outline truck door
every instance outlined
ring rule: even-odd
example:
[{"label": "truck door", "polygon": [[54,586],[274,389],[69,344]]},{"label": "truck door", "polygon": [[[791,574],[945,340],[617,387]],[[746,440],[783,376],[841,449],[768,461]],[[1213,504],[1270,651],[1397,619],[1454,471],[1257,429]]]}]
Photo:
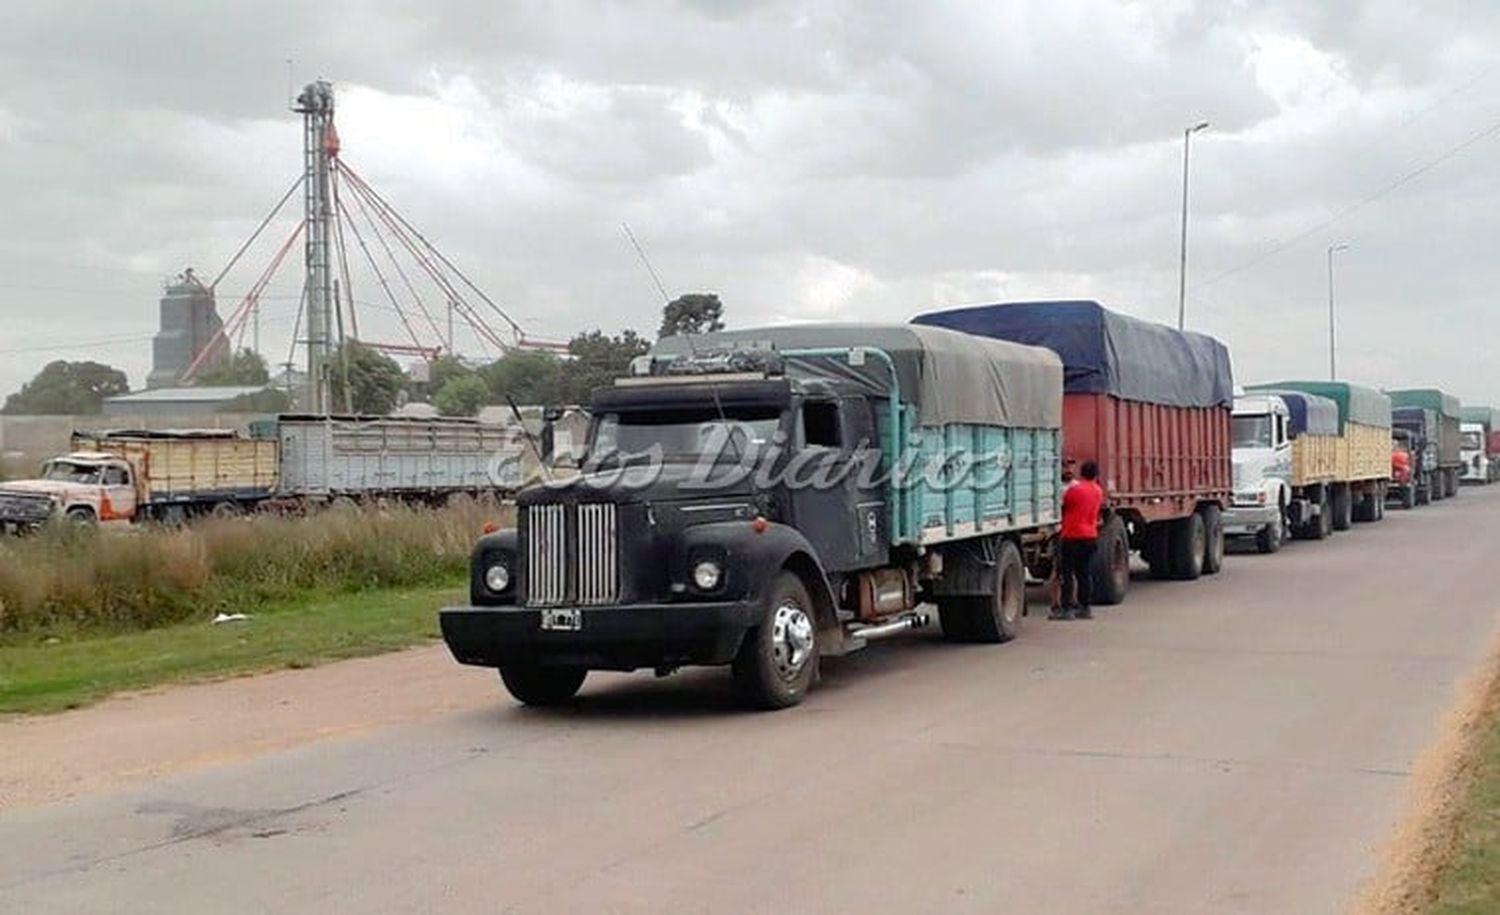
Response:
[{"label": "truck door", "polygon": [[[881,554],[884,506],[880,496],[862,492],[856,457],[869,447],[850,439],[850,434],[858,431],[862,422],[856,419],[852,427],[846,420],[844,402],[834,397],[805,399],[800,406],[795,433],[795,452],[788,476],[795,525],[814,547],[828,570],[844,570],[875,564]],[[874,440],[872,430],[866,440]]]},{"label": "truck door", "polygon": [[106,466],[103,470],[101,483],[103,490],[99,514],[99,521],[118,520],[133,520],[137,509],[137,499],[131,469],[124,465],[111,464]]}]

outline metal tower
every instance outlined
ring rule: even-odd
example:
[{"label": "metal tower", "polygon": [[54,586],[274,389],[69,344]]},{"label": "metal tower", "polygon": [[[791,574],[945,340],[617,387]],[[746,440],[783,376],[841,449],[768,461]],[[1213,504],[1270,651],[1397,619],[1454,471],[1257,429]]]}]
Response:
[{"label": "metal tower", "polygon": [[339,150],[338,137],[333,123],[334,97],[331,83],[320,80],[307,85],[298,97],[294,110],[302,114],[304,121],[304,170],[305,236],[308,402],[305,408],[313,412],[327,412],[331,407],[330,385],[332,374],[334,311],[337,307],[333,261],[334,208],[332,182],[334,162]]}]

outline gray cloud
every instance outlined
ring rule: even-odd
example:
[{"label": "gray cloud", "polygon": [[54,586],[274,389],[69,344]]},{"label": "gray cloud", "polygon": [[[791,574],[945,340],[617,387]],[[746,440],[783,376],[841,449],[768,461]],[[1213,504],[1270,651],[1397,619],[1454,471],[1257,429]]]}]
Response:
[{"label": "gray cloud", "polygon": [[[587,326],[655,328],[659,301],[618,228],[629,221],[672,288],[721,291],[735,322],[838,316],[900,320],[923,307],[1004,297],[1093,295],[1159,321],[1173,318],[1182,127],[1207,117],[1215,128],[1195,141],[1191,321],[1231,342],[1243,378],[1321,372],[1325,358],[1323,246],[1336,237],[1354,242],[1341,261],[1347,374],[1374,383],[1440,383],[1469,398],[1500,401],[1500,373],[1467,342],[1500,331],[1489,296],[1499,191],[1485,174],[1496,147],[1484,142],[1329,229],[1228,278],[1201,285],[1367,195],[1494,121],[1500,13],[1464,3],[1290,2],[923,4],[839,2],[557,2],[421,4],[407,0],[347,0],[311,6],[283,1],[223,9],[164,1],[130,4],[11,3],[0,47],[0,303],[0,389],[11,390],[52,357],[103,358],[144,376],[159,277],[190,263],[212,274],[297,173],[300,136],[286,105],[286,57],[295,57],[298,83],[320,73],[337,81],[346,157],[538,336],[564,337]],[[284,359],[297,284],[290,272],[271,289],[263,338]],[[355,281],[369,335],[399,336],[400,329],[366,270]],[[249,265],[226,279],[225,300],[250,284]],[[130,341],[82,348],[68,343],[116,338]]]}]

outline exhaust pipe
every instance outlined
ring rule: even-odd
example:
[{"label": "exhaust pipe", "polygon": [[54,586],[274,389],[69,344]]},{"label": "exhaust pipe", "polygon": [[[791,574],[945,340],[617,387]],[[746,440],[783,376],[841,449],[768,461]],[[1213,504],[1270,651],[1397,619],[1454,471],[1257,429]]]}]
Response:
[{"label": "exhaust pipe", "polygon": [[930,623],[930,616],[922,613],[912,613],[903,615],[889,622],[859,627],[850,632],[850,637],[861,639],[867,642],[891,637],[912,630],[924,627]]}]

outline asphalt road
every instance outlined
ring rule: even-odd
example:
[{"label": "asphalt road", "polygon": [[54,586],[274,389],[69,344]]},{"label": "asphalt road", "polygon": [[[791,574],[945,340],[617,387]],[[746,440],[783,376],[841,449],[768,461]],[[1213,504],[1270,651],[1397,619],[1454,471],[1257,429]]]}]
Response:
[{"label": "asphalt road", "polygon": [[768,715],[734,711],[719,671],[690,672],[667,679],[595,675],[577,709],[544,713],[515,707],[497,689],[492,702],[351,738],[326,740],[105,795],[9,813],[0,819],[0,909],[6,912],[847,911],[1072,913],[1339,912],[1367,875],[1402,808],[1410,771],[1460,684],[1479,663],[1495,625],[1500,486],[1347,532],[1324,544],[1292,544],[1278,556],[1232,555],[1222,575],[1190,584],[1137,581],[1126,604],[1089,623],[1030,620],[1021,640],[1006,646],[949,646],[930,636],[890,642],[826,666],[824,683],[801,708]]}]

